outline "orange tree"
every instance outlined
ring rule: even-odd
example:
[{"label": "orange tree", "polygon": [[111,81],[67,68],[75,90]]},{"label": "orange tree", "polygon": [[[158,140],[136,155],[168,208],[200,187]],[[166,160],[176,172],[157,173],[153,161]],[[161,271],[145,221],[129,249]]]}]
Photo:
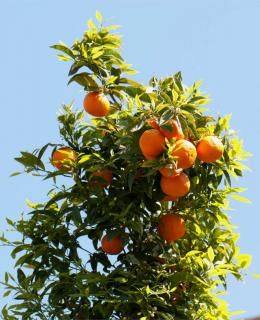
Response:
[{"label": "orange tree", "polygon": [[[209,100],[199,89],[200,83],[194,83],[190,88],[183,84],[180,72],[164,79],[152,78],[147,87],[128,78],[134,71],[123,59],[120,53],[120,36],[112,32],[117,26],[103,26],[101,14],[97,12],[97,26],[90,19],[82,40],[76,40],[71,48],[62,43],[51,47],[61,52],[60,59],[71,62],[69,83],[76,82],[84,88],[86,96],[82,98],[82,107],[80,111],[74,111],[71,105],[65,105],[58,118],[62,143],[46,145],[31,152],[23,152],[16,160],[24,166],[24,171],[30,174],[53,180],[55,186],[49,191],[47,201],[41,204],[28,203],[31,210],[17,222],[7,219],[12,229],[21,234],[21,240],[13,242],[2,236],[2,245],[13,246],[11,256],[16,260],[17,276],[7,272],[2,284],[5,288],[4,296],[12,295],[16,303],[6,305],[2,310],[3,319],[127,319],[229,319],[230,315],[225,301],[218,297],[226,287],[226,277],[230,273],[240,280],[250,260],[248,255],[240,254],[236,243],[238,236],[234,231],[226,212],[229,208],[229,198],[247,201],[236,194],[243,190],[231,186],[231,177],[241,177],[246,166],[240,162],[249,155],[242,149],[242,143],[229,128],[229,116],[215,118],[206,113],[204,106]],[[60,176],[67,177],[65,185],[60,183]],[[91,241],[94,249],[87,248],[87,238]],[[90,123],[84,121],[84,112],[88,113]]]}]

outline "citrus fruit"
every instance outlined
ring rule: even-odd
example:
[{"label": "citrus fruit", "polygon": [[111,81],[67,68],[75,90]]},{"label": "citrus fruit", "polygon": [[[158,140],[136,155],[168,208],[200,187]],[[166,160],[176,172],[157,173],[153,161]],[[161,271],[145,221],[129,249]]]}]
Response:
[{"label": "citrus fruit", "polygon": [[163,193],[169,196],[177,198],[180,197],[184,196],[189,192],[190,188],[190,182],[188,177],[185,173],[182,173],[178,174],[173,177],[169,178],[162,176],[161,179],[160,183],[161,189]]},{"label": "citrus fruit", "polygon": [[214,162],[220,158],[222,157],[224,151],[224,147],[220,139],[215,136],[207,136],[202,138],[199,142],[197,146],[197,157],[202,161],[208,163]]},{"label": "citrus fruit", "polygon": [[83,104],[84,106],[85,111],[91,115],[97,117],[102,117],[106,116],[109,112],[110,108],[110,103],[109,101],[103,93],[99,91],[94,91],[96,92],[90,92],[85,96]]},{"label": "citrus fruit", "polygon": [[102,238],[101,242],[101,246],[103,251],[108,254],[113,255],[119,254],[124,248],[122,240],[120,235],[118,235],[114,237],[110,240],[107,239],[107,235],[106,235]]},{"label": "citrus fruit", "polygon": [[92,173],[91,176],[91,186],[96,187],[104,188],[111,184],[112,182],[113,176],[112,171],[108,170],[104,170],[100,171],[97,171]]},{"label": "citrus fruit", "polygon": [[175,241],[181,238],[185,235],[186,229],[184,220],[180,215],[168,213],[160,217],[158,227],[158,232],[161,237],[169,243],[173,241]]},{"label": "citrus fruit", "polygon": [[177,168],[181,168],[184,169],[192,167],[196,159],[197,155],[196,149],[194,145],[190,142],[186,140],[182,139],[181,139],[177,141],[176,142],[173,149],[172,154],[176,159]]},{"label": "citrus fruit", "polygon": [[184,137],[182,129],[177,121],[173,119],[172,119],[167,122],[168,123],[166,124],[171,126],[171,131],[169,131],[165,129],[160,128],[160,132],[170,141],[173,138],[177,139],[175,140],[183,139]]},{"label": "citrus fruit", "polygon": [[73,162],[77,159],[77,155],[75,151],[68,147],[63,147],[54,151],[52,155],[52,159],[51,161],[54,166],[59,170],[63,171],[67,171],[67,172],[71,171],[73,166]]},{"label": "citrus fruit", "polygon": [[163,196],[165,197],[161,200],[166,201],[168,202],[169,201],[174,201],[178,198],[177,197],[166,195],[167,196]]},{"label": "citrus fruit", "polygon": [[157,119],[152,118],[151,119],[147,119],[147,121],[148,125],[155,129],[159,130],[160,127],[159,126],[156,120]]},{"label": "citrus fruit", "polygon": [[149,160],[153,160],[162,153],[165,149],[165,139],[163,135],[161,134],[159,130],[155,129],[149,129],[145,131],[144,131],[139,140],[139,145],[142,152],[145,158]]},{"label": "citrus fruit", "polygon": [[181,169],[177,169],[173,166],[175,165],[167,165],[163,167],[164,168],[159,169],[159,173],[160,172],[162,176],[167,177],[169,178],[174,176],[178,174],[183,170]]}]

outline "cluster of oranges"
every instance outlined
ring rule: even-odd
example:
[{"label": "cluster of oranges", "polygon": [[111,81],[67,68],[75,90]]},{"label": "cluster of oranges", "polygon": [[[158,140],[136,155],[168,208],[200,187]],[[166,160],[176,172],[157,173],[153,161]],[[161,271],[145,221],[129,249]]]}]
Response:
[{"label": "cluster of oranges", "polygon": [[[196,158],[206,163],[214,162],[222,156],[224,151],[224,147],[221,141],[215,136],[205,136],[198,142],[196,146],[184,136],[182,129],[179,123],[174,118],[168,121],[167,126],[172,127],[169,131],[160,127],[156,119],[148,119],[148,124],[151,128],[144,131],[140,137],[139,142],[140,149],[145,159],[150,160],[155,160],[165,152],[167,148],[166,140],[170,141],[173,139],[174,144],[171,153],[173,161],[160,169],[161,179],[160,184],[162,192],[165,194],[164,201],[173,201],[186,195],[190,189],[190,181],[188,175],[183,172],[183,170],[190,168],[194,165]],[[185,235],[186,229],[184,219],[179,215],[171,213],[160,216],[157,229],[160,236],[168,243],[178,240]],[[103,93],[98,91],[88,93],[85,97],[83,105],[86,112],[95,117],[103,117],[108,115],[110,110],[110,102]],[[70,172],[74,163],[77,159],[78,155],[70,147],[63,147],[54,151],[52,155],[52,164],[59,170]],[[106,234],[101,241],[102,250],[108,254],[119,254],[124,248],[124,241],[119,234],[109,239]],[[108,186],[112,183],[113,175],[110,170],[92,172],[90,182],[92,187],[104,188]]]},{"label": "cluster of oranges", "polygon": [[167,123],[171,126],[171,131],[167,131],[159,127],[156,120],[152,119],[147,122],[153,128],[144,131],[139,140],[139,145],[143,155],[148,160],[154,160],[166,150],[166,139],[169,141],[174,139],[174,145],[171,154],[175,161],[165,166],[159,170],[162,176],[161,179],[161,188],[163,192],[166,195],[164,200],[169,201],[176,200],[177,198],[185,196],[190,191],[190,182],[188,176],[182,171],[185,169],[191,168],[197,158],[202,161],[208,163],[214,162],[220,158],[223,154],[224,148],[222,143],[216,136],[207,136],[202,138],[198,143],[196,147],[193,143],[186,139],[178,122],[172,119]]},{"label": "cluster of oranges", "polygon": [[[192,142],[185,138],[181,127],[177,121],[173,119],[169,120],[167,124],[172,128],[168,132],[160,127],[155,119],[150,119],[146,122],[153,128],[144,131],[139,140],[139,146],[144,157],[148,160],[154,160],[164,153],[166,149],[166,138],[169,142],[174,138],[174,143],[171,152],[173,159],[172,163],[168,164],[160,169],[161,179],[160,184],[162,192],[165,194],[164,201],[174,201],[179,198],[184,196],[190,191],[190,181],[188,176],[182,171],[193,166],[197,158],[206,163],[211,163],[216,161],[222,157],[224,151],[224,147],[220,139],[215,136],[205,136],[195,146]],[[184,219],[179,215],[170,213],[160,217],[158,228],[158,232],[163,239],[169,243],[177,240],[184,236],[186,231]]]}]

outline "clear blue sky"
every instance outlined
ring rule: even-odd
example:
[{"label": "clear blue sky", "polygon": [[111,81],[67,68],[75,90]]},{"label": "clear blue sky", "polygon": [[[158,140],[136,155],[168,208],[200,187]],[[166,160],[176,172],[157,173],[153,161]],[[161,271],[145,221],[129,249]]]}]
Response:
[{"label": "clear blue sky", "polygon": [[[25,198],[34,202],[46,200],[46,192],[50,186],[49,182],[42,183],[39,179],[28,176],[9,178],[9,174],[21,168],[13,159],[22,150],[31,150],[50,141],[55,142],[59,141],[56,113],[62,103],[68,103],[75,99],[77,107],[81,108],[83,93],[76,85],[66,87],[68,64],[57,61],[55,54],[48,46],[62,40],[69,45],[74,39],[81,36],[89,17],[94,17],[96,9],[100,10],[105,18],[112,18],[114,23],[122,25],[125,58],[141,71],[136,78],[144,83],[155,74],[162,76],[169,75],[179,70],[183,72],[184,82],[188,84],[200,79],[204,80],[203,89],[209,93],[212,99],[211,110],[215,113],[225,114],[233,113],[232,125],[244,139],[246,149],[254,154],[247,164],[252,168],[252,172],[245,175],[236,185],[246,186],[249,190],[244,194],[252,200],[253,204],[232,203],[235,210],[231,213],[232,220],[241,236],[239,241],[241,252],[253,254],[253,262],[247,274],[260,273],[260,234],[259,230],[260,220],[259,206],[260,208],[259,183],[260,179],[259,166],[260,150],[259,146],[260,128],[259,122],[260,110],[258,93],[260,86],[260,45],[259,41],[260,19],[260,1],[209,0],[160,0],[103,1],[63,0],[1,0],[0,17],[0,39],[1,43],[0,58],[1,71],[0,84],[1,121],[0,131],[1,143],[0,180],[0,230],[6,229],[5,216],[17,219],[22,211],[26,211]],[[230,310],[247,310],[246,317],[260,314],[259,298],[260,294],[260,281],[247,275],[245,283],[238,283],[231,278],[226,298],[230,303]],[[4,270],[12,270],[13,261],[9,258],[9,250],[1,249],[0,275],[2,279]],[[233,319],[243,319],[239,316]]]}]

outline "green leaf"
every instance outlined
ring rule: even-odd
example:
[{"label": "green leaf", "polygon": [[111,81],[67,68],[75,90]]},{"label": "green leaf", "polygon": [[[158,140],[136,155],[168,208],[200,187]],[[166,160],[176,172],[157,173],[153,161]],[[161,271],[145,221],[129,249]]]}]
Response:
[{"label": "green leaf", "polygon": [[239,262],[239,267],[246,269],[247,268],[250,266],[252,258],[250,255],[246,254],[240,254],[240,255],[236,257]]},{"label": "green leaf", "polygon": [[74,58],[74,55],[72,50],[65,45],[63,44],[58,44],[60,45],[55,45],[49,46],[52,48],[63,52],[64,53],[65,53],[72,58]]},{"label": "green leaf", "polygon": [[97,83],[88,73],[84,72],[82,73],[77,74],[70,78],[68,85],[73,82],[76,82],[82,86],[89,88],[91,90],[98,89],[98,85]]},{"label": "green leaf", "polygon": [[95,24],[94,24],[92,19],[89,19],[87,24],[90,30],[91,29],[95,29],[96,28]]},{"label": "green leaf", "polygon": [[241,202],[250,203],[252,203],[250,200],[244,197],[239,196],[235,195],[231,195],[230,197]]},{"label": "green leaf", "polygon": [[15,224],[11,219],[7,218],[6,219],[7,222],[10,226],[15,227]]},{"label": "green leaf", "polygon": [[33,255],[33,253],[29,253],[27,254],[26,254],[22,256],[16,261],[15,266],[15,267],[20,266],[21,266],[25,263],[29,263],[30,262]]},{"label": "green leaf", "polygon": [[208,256],[210,261],[213,262],[214,261],[214,257],[215,257],[214,251],[212,247],[209,247],[207,251]]},{"label": "green leaf", "polygon": [[5,293],[3,295],[3,297],[5,297],[9,296],[12,291],[13,290],[9,290],[5,291]]},{"label": "green leaf", "polygon": [[75,74],[75,72],[76,74],[78,70],[84,66],[85,66],[85,62],[83,61],[78,61],[74,62],[71,66],[70,70],[68,74],[70,76]]},{"label": "green leaf", "polygon": [[111,25],[107,27],[103,29],[103,30],[107,32],[111,30],[120,28],[122,26],[120,25]]},{"label": "green leaf", "polygon": [[163,124],[165,125],[160,126],[160,128],[170,133],[172,133],[174,131],[172,125],[168,124]]},{"label": "green leaf", "polygon": [[11,256],[14,260],[16,258],[16,254],[24,250],[27,250],[31,248],[32,247],[28,244],[24,244],[20,245],[14,248],[12,252],[11,251]]},{"label": "green leaf", "polygon": [[49,207],[53,204],[63,199],[67,198],[70,194],[69,192],[60,192],[56,194],[52,196],[52,197],[47,203],[45,206],[45,209],[49,209],[47,208]]},{"label": "green leaf", "polygon": [[103,19],[101,14],[97,9],[96,14],[96,18],[101,24]]},{"label": "green leaf", "polygon": [[145,290],[147,295],[149,295],[151,291],[149,285],[147,285]]},{"label": "green leaf", "polygon": [[132,190],[132,186],[136,176],[136,174],[131,172],[130,174],[129,172],[128,179],[128,185],[130,192]]},{"label": "green leaf", "polygon": [[60,61],[69,61],[70,59],[70,57],[59,54],[57,55]]},{"label": "green leaf", "polygon": [[20,172],[15,172],[11,174],[10,177],[13,177],[18,175],[22,173]]},{"label": "green leaf", "polygon": [[[159,123],[159,126],[164,126],[164,124],[169,131],[169,127],[166,126],[167,122],[175,116],[175,111],[171,109],[166,110],[162,115],[161,115]],[[170,132],[172,132],[171,130]]]},{"label": "green leaf", "polygon": [[103,49],[102,51],[98,51],[98,52],[92,55],[92,59],[95,60],[102,56],[104,53]]},{"label": "green leaf", "polygon": [[39,150],[38,155],[38,159],[41,159],[43,155],[49,146],[53,144],[49,144],[49,143],[45,145]]},{"label": "green leaf", "polygon": [[17,277],[19,284],[24,285],[24,281],[26,278],[26,277],[23,271],[21,271],[23,270],[19,268],[17,271]]},{"label": "green leaf", "polygon": [[78,225],[82,224],[82,220],[81,216],[80,211],[78,208],[74,207],[73,206],[72,212],[73,218],[76,224],[77,225]]},{"label": "green leaf", "polygon": [[229,186],[231,186],[231,180],[229,174],[226,170],[223,170],[223,172],[225,176],[227,183],[228,181]]},{"label": "green leaf", "polygon": [[10,241],[4,237],[2,236],[0,236],[0,241],[7,243],[10,243]]},{"label": "green leaf", "polygon": [[38,157],[33,154],[28,152],[23,152],[23,151],[21,152],[22,156],[18,158],[15,158],[16,161],[22,164],[26,167],[31,167],[35,169],[36,170],[40,168],[40,169],[45,170],[45,167],[43,163]]},{"label": "green leaf", "polygon": [[239,315],[243,314],[246,312],[243,310],[237,310],[239,311],[230,312],[230,316]]},{"label": "green leaf", "polygon": [[119,76],[113,76],[109,78],[106,82],[107,85],[114,83],[118,77]]},{"label": "green leaf", "polygon": [[119,83],[125,83],[130,85],[134,87],[140,88],[144,90],[145,90],[145,87],[141,84],[137,82],[127,78],[120,78]]},{"label": "green leaf", "polygon": [[78,161],[78,164],[84,164],[84,163],[89,161],[90,160],[92,156],[90,155],[85,155],[79,158],[81,159]]}]

